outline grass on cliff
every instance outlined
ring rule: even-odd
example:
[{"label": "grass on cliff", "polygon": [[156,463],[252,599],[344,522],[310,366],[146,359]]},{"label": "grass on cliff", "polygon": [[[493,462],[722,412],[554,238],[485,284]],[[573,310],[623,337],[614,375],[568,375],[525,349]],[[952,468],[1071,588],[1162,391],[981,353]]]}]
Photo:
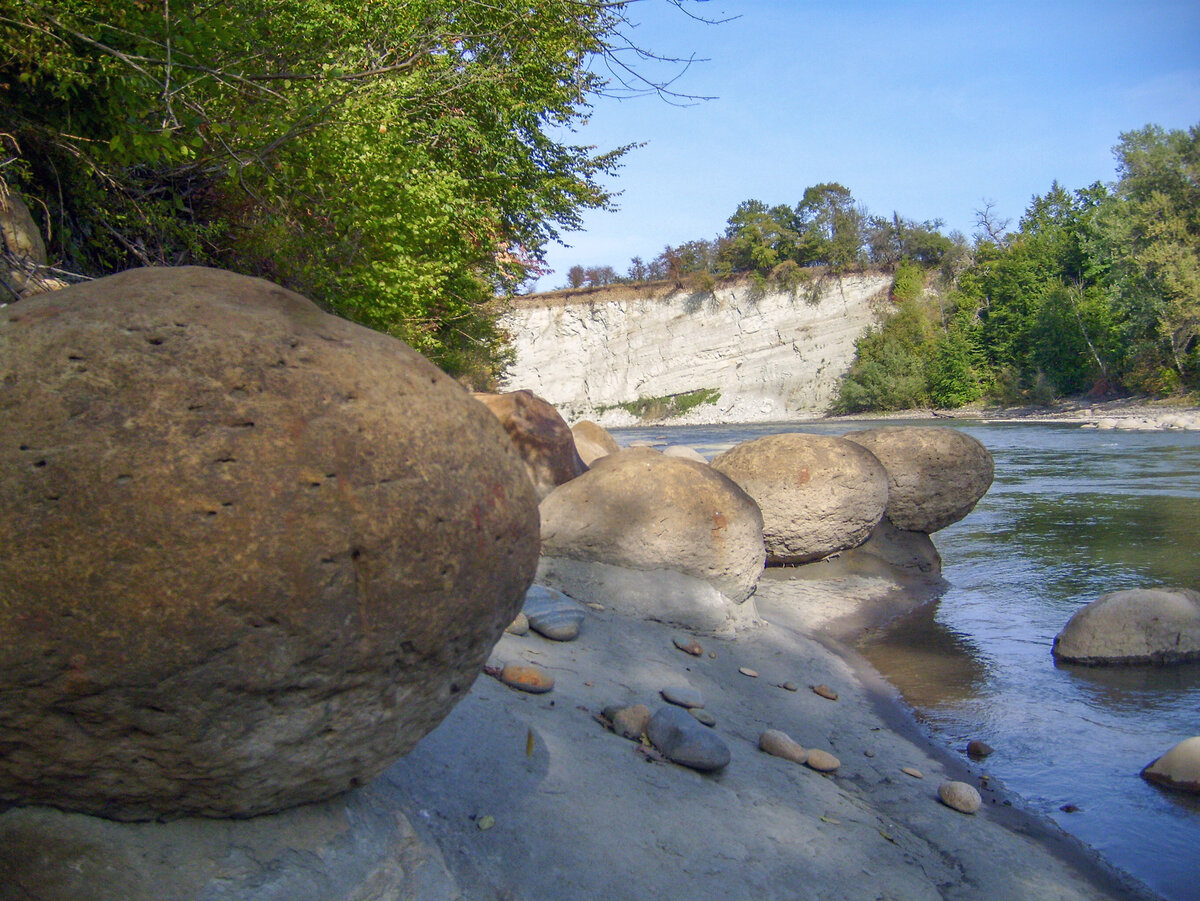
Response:
[{"label": "grass on cliff", "polygon": [[696,407],[705,404],[715,404],[721,397],[719,390],[712,388],[702,388],[679,394],[645,398],[600,408],[599,413],[613,408],[625,410],[643,421],[651,421],[681,416]]}]

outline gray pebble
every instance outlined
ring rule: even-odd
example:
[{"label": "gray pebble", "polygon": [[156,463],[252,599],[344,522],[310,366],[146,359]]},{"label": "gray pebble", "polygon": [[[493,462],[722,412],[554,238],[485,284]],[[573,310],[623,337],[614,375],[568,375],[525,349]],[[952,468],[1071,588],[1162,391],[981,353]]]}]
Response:
[{"label": "gray pebble", "polygon": [[583,607],[565,594],[554,589],[539,585],[532,585],[526,594],[522,611],[528,619],[530,628],[544,637],[558,641],[567,641],[575,639],[579,634],[585,615]]},{"label": "gray pebble", "polygon": [[704,727],[685,711],[675,707],[663,706],[651,717],[647,726],[646,734],[653,745],[666,757],[673,762],[704,772],[716,771],[726,766],[732,757],[728,747],[716,733]]},{"label": "gray pebble", "polygon": [[698,721],[704,725],[710,727],[716,726],[716,717],[710,712],[704,709],[694,707],[688,708],[688,712]]},{"label": "gray pebble", "polygon": [[662,689],[660,693],[665,700],[672,704],[687,708],[701,708],[705,706],[705,702],[701,693],[697,690],[689,686],[670,686]]}]

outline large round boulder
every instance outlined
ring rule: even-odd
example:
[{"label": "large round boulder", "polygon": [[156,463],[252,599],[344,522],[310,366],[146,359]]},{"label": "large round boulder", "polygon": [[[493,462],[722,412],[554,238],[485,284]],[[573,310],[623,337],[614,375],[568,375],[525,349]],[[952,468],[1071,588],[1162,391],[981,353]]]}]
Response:
[{"label": "large round boulder", "polygon": [[617,453],[620,449],[619,445],[609,432],[595,422],[588,420],[583,420],[570,427],[579,456],[586,465],[591,466],[596,459],[610,454]]},{"label": "large round boulder", "polygon": [[1170,788],[1193,793],[1200,793],[1200,735],[1183,740],[1142,770],[1140,775],[1150,782]]},{"label": "large round boulder", "polygon": [[472,684],[490,650],[520,606],[537,564],[537,504],[519,457],[493,416],[452,380],[400,342],[324,313],[304,298],[267,282],[216,270],[189,268],[135,270],[12,305],[0,313],[0,674],[0,802],[51,806],[119,819],[256,815],[326,798],[373,778],[437,724]]},{"label": "large round boulder", "polygon": [[887,475],[879,461],[860,445],[836,437],[790,433],[771,435],[743,443],[715,457],[711,465],[741,486],[761,507],[764,524],[764,536],[769,562],[776,564],[796,564],[810,562],[862,544],[880,520],[887,503]]},{"label": "large round boulder", "polygon": [[845,438],[867,448],[883,465],[887,472],[889,495],[886,516],[899,530],[929,533],[942,529],[966,516],[990,487],[994,477],[994,462],[992,456],[980,442],[959,430],[943,427],[884,427],[848,433]]},{"label": "large round boulder", "polygon": [[764,563],[761,515],[755,502],[729,479],[701,463],[664,456],[649,448],[632,448],[599,459],[588,473],[558,488],[541,503],[543,558],[538,577],[578,599],[602,603],[647,618],[718,631],[738,624],[746,613],[735,609],[752,595]]},{"label": "large round boulder", "polygon": [[556,487],[586,472],[587,466],[579,455],[571,429],[552,405],[527,389],[502,394],[474,394],[475,398],[485,405],[498,419],[524,461],[530,479],[540,501]]},{"label": "large round boulder", "polygon": [[1200,659],[1200,592],[1184,589],[1131,589],[1107,593],[1076,612],[1056,637],[1052,649],[1054,657],[1062,662],[1089,665],[1135,664],[1170,664]]}]

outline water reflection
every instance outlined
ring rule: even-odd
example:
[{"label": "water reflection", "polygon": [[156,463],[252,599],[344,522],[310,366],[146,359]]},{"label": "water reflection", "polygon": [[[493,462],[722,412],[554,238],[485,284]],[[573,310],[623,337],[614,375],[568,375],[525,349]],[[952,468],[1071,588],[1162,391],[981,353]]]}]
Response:
[{"label": "water reflection", "polygon": [[[1069,677],[1074,688],[1088,704],[1105,709],[1117,715],[1149,716],[1158,712],[1171,713],[1177,710],[1181,700],[1200,688],[1200,663],[1166,666],[1138,666],[1094,667],[1057,663],[1058,669]],[[1200,708],[1196,713],[1197,734],[1200,734]]]}]

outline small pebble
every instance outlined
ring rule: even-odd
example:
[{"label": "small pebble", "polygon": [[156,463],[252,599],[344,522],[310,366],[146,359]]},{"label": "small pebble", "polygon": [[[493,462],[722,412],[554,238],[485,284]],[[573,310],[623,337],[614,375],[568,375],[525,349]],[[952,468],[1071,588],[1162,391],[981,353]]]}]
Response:
[{"label": "small pebble", "polygon": [[688,712],[698,721],[706,726],[711,727],[716,726],[716,718],[712,713],[702,708],[688,708]]},{"label": "small pebble", "polygon": [[717,655],[715,651],[709,651],[707,656],[711,659],[716,659]]},{"label": "small pebble", "polygon": [[875,757],[875,752],[869,749],[864,750],[864,755],[869,758]]},{"label": "small pebble", "polygon": [[820,685],[812,686],[812,691],[818,695],[829,700],[834,701],[838,700],[838,694],[826,685],[822,684]]},{"label": "small pebble", "polygon": [[676,707],[665,706],[659,709],[649,720],[646,733],[652,744],[666,757],[673,762],[704,772],[709,772],[721,769],[729,763],[731,756],[729,748],[716,733],[704,727],[684,711]]},{"label": "small pebble", "polygon": [[660,694],[668,703],[687,708],[701,708],[705,706],[705,702],[701,693],[697,690],[689,686],[670,686],[661,690]]},{"label": "small pebble", "polygon": [[694,638],[678,636],[673,638],[673,642],[675,647],[693,656],[701,656],[704,652],[702,647]]},{"label": "small pebble", "polygon": [[798,684],[792,681],[783,682],[781,687],[788,691],[793,692],[797,692],[799,687]]},{"label": "small pebble", "polygon": [[980,794],[974,787],[966,783],[958,781],[949,781],[944,783],[939,787],[938,794],[942,802],[953,809],[966,814],[973,814],[980,808],[982,801]]},{"label": "small pebble", "polygon": [[818,749],[813,749],[808,751],[805,763],[811,768],[820,772],[831,772],[840,767],[840,761],[835,756],[828,752]]},{"label": "small pebble", "polygon": [[479,830],[485,831],[491,828],[495,825],[495,818],[489,814],[481,817],[477,820],[476,824]]},{"label": "small pebble", "polygon": [[583,607],[567,595],[554,589],[539,585],[534,585],[526,592],[523,608],[531,629],[546,638],[557,641],[571,641],[578,637],[585,615]]},{"label": "small pebble", "polygon": [[520,612],[508,627],[506,627],[505,632],[515,635],[524,635],[528,633],[530,627],[528,619],[524,613]]},{"label": "small pebble", "polygon": [[762,732],[759,739],[759,748],[769,754],[798,763],[804,763],[807,758],[807,751],[786,733],[780,730],[769,729]]},{"label": "small pebble", "polygon": [[601,604],[593,602],[589,602],[585,604],[589,608],[598,611],[604,611],[606,608]]},{"label": "small pebble", "polygon": [[1079,811],[1080,809],[1077,805],[1069,803],[1062,805],[1059,809],[1063,812],[1070,813],[1074,813]]},{"label": "small pebble", "polygon": [[749,677],[756,678],[760,675],[758,672],[750,668],[746,667],[740,667],[739,672],[744,675]]},{"label": "small pebble", "polygon": [[981,740],[971,740],[966,747],[966,752],[972,759],[981,759],[986,757],[994,752],[993,748]]},{"label": "small pebble", "polygon": [[507,664],[500,672],[500,678],[503,683],[513,688],[532,693],[544,693],[550,691],[554,686],[554,678],[544,670],[534,665]]},{"label": "small pebble", "polygon": [[921,771],[913,767],[906,766],[901,768],[902,772],[916,779],[923,779],[923,775]]}]

